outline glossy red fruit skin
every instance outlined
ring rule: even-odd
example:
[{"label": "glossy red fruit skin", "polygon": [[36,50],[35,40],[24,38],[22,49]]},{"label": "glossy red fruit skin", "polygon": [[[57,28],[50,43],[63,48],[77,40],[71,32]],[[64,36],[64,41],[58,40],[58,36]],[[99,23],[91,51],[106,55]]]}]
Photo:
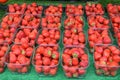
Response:
[{"label": "glossy red fruit skin", "polygon": [[[119,59],[120,51],[117,46],[113,45],[96,45],[95,47],[94,56],[94,60],[95,64],[96,74],[99,75],[112,76],[116,76],[117,74],[117,72],[119,67],[120,57]],[[98,49],[101,48],[102,48],[102,50],[100,54]],[[100,47],[98,48],[96,48],[96,47]],[[99,55],[101,56],[98,56]]]}]

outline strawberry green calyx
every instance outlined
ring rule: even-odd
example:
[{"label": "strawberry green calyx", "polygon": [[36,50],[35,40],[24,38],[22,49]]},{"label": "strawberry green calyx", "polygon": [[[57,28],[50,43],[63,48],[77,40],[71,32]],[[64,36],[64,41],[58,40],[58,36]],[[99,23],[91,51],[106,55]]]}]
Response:
[{"label": "strawberry green calyx", "polygon": [[80,15],[80,20],[83,21],[83,19]]},{"label": "strawberry green calyx", "polygon": [[108,61],[113,62],[113,60],[111,59]]},{"label": "strawberry green calyx", "polygon": [[59,24],[58,26],[59,30],[61,28],[61,24]]},{"label": "strawberry green calyx", "polygon": [[55,54],[52,54],[52,57],[53,59],[57,57],[56,56]]},{"label": "strawberry green calyx", "polygon": [[74,33],[77,33],[77,29],[74,29]]},{"label": "strawberry green calyx", "polygon": [[33,17],[31,17],[30,20],[31,21],[35,18]]},{"label": "strawberry green calyx", "polygon": [[71,60],[70,58],[69,63],[72,67],[72,59]]},{"label": "strawberry green calyx", "polygon": [[92,3],[91,2],[87,2],[88,5],[91,6],[92,6]]},{"label": "strawberry green calyx", "polygon": [[79,76],[75,73],[74,72],[73,77],[77,77]]},{"label": "strawberry green calyx", "polygon": [[11,22],[13,18],[11,17],[9,17],[9,19]]},{"label": "strawberry green calyx", "polygon": [[95,27],[95,23],[92,23],[92,27]]},{"label": "strawberry green calyx", "polygon": [[96,73],[97,75],[101,75],[102,74],[102,70],[98,69],[97,68]]},{"label": "strawberry green calyx", "polygon": [[93,47],[92,49],[91,47],[90,52],[93,53],[94,51]]},{"label": "strawberry green calyx", "polygon": [[107,71],[104,71],[104,75],[108,76],[109,75],[111,74]]},{"label": "strawberry green calyx", "polygon": [[48,55],[51,55],[52,51],[51,53],[51,50],[48,50]]},{"label": "strawberry green calyx", "polygon": [[23,49],[22,52],[23,56],[25,53],[25,51]]},{"label": "strawberry green calyx", "polygon": [[78,54],[74,53],[73,52],[73,57],[76,58],[78,58]]}]

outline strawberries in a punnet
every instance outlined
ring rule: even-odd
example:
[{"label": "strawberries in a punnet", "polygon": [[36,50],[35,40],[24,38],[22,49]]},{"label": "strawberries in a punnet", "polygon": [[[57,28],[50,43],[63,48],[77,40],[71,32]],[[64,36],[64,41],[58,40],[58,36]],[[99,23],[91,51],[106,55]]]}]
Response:
[{"label": "strawberries in a punnet", "polygon": [[83,15],[84,11],[83,10],[83,6],[79,4],[80,5],[75,6],[77,5],[70,4],[67,4],[66,9],[66,14],[67,16],[76,15]]},{"label": "strawberries in a punnet", "polygon": [[70,16],[66,18],[64,22],[64,27],[65,29],[78,28],[83,28],[84,26],[84,21],[82,16]]},{"label": "strawberries in a punnet", "polygon": [[12,13],[14,14],[7,14],[2,18],[1,25],[2,28],[6,29],[10,27],[18,27],[19,24],[22,18],[22,15],[20,14],[16,14]]},{"label": "strawberries in a punnet", "polygon": [[38,46],[35,51],[35,53],[33,59],[33,63],[35,67],[36,72],[38,73],[42,73],[43,71],[43,74],[48,75],[52,75],[52,76],[56,75],[59,62],[59,59],[60,55],[58,49],[59,51],[58,46]]},{"label": "strawberries in a punnet", "polygon": [[41,21],[39,16],[37,15],[31,15],[27,14],[29,15],[24,15],[24,16],[21,22],[21,27],[27,27],[38,28],[40,25],[40,21]]},{"label": "strawberries in a punnet", "polygon": [[7,46],[9,45],[1,44],[0,45],[0,72],[1,74],[4,70],[5,64],[5,55],[9,47]]},{"label": "strawberries in a punnet", "polygon": [[12,28],[4,29],[5,28],[0,28],[0,45],[2,43],[6,43],[11,44],[15,34],[16,30],[16,28],[10,27]]},{"label": "strawberries in a punnet", "polygon": [[119,33],[120,25],[120,15],[116,15],[111,17],[112,25],[113,28],[114,30],[115,35],[118,31]]},{"label": "strawberries in a punnet", "polygon": [[30,63],[33,51],[33,47],[29,46],[26,42],[26,44],[13,44],[10,49],[8,54],[5,56],[7,57],[5,57],[8,69],[13,72],[24,73],[28,72],[30,65]]},{"label": "strawberries in a punnet", "polygon": [[86,42],[85,35],[82,29],[78,29],[74,28],[73,29],[65,30],[64,33],[63,42],[65,46],[79,46],[84,47]]},{"label": "strawberries in a punnet", "polygon": [[25,14],[40,15],[42,14],[43,7],[42,6],[38,6],[37,3],[33,2],[33,3],[27,5],[27,10],[26,8]]},{"label": "strawberries in a punnet", "polygon": [[94,15],[104,15],[104,10],[101,4],[99,3],[92,3],[88,2],[85,7],[86,13],[87,16]]},{"label": "strawberries in a punnet", "polygon": [[27,4],[26,3],[20,4],[15,3],[13,4],[8,5],[8,13],[14,13],[23,14],[26,8]]},{"label": "strawberries in a punnet", "polygon": [[61,18],[57,16],[46,16],[42,18],[42,20],[41,24],[42,28],[54,28],[59,29],[61,26]]},{"label": "strawberries in a punnet", "polygon": [[97,15],[95,16],[89,16],[88,19],[88,23],[90,28],[99,29],[108,29],[109,27],[109,19],[106,18],[102,16]]},{"label": "strawberries in a punnet", "polygon": [[109,3],[107,6],[107,10],[110,17],[111,17],[117,14],[120,14],[120,5],[117,5]]},{"label": "strawberries in a punnet", "polygon": [[38,32],[36,29],[32,28],[22,28],[18,29],[18,30],[14,40],[14,43],[18,44],[22,44],[27,43],[31,45],[34,45],[35,43],[36,36]]},{"label": "strawberries in a punnet", "polygon": [[88,54],[87,56],[88,53],[84,52],[88,50],[80,47],[68,47],[70,48],[65,48],[62,55],[62,63],[63,69],[65,73],[66,76],[69,77],[78,77],[85,74],[86,72],[86,68],[88,67],[89,63]]},{"label": "strawberries in a punnet", "polygon": [[115,32],[115,36],[117,40],[117,43],[120,47],[120,30],[118,30],[116,34]]},{"label": "strawberries in a punnet", "polygon": [[96,72],[96,74],[101,75],[102,74],[108,76],[116,76],[117,74],[117,72],[119,68],[120,64],[119,65],[120,61],[120,51],[116,46],[112,45],[96,45],[95,48],[94,53],[94,57]]},{"label": "strawberries in a punnet", "polygon": [[99,30],[91,29],[91,27],[88,31],[88,35],[89,45],[92,49],[93,48],[95,44],[112,44],[112,40],[111,36],[109,32],[109,30]]},{"label": "strawberries in a punnet", "polygon": [[61,17],[62,15],[62,10],[63,12],[62,5],[63,4],[60,4],[56,6],[52,5],[51,5],[45,9],[45,15],[47,16],[51,16],[52,15]]},{"label": "strawberries in a punnet", "polygon": [[42,29],[41,33],[38,35],[37,44],[42,45],[51,45],[58,44],[60,37],[60,30],[56,29]]}]

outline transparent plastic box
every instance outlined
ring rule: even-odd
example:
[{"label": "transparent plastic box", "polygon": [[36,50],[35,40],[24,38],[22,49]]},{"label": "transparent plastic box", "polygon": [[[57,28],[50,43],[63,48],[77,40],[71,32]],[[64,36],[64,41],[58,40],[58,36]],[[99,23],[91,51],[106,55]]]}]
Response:
[{"label": "transparent plastic box", "polygon": [[7,44],[0,44],[0,52],[1,50],[0,55],[0,73],[4,72],[6,66],[5,63],[5,55],[6,55],[9,48],[9,45]]},{"label": "transparent plastic box", "polygon": [[[60,41],[61,36],[60,35],[61,35],[61,31],[59,29],[48,29],[48,28],[44,28],[44,29],[39,30],[38,35],[37,36],[36,42],[38,45],[58,45]],[[43,30],[47,31],[47,33],[46,34],[43,34]],[[56,38],[54,38],[56,34],[56,31],[57,31],[57,34],[58,36],[56,36]],[[47,34],[47,37],[45,37],[46,35]],[[53,32],[54,32],[54,35]],[[58,33],[59,32],[59,33]],[[47,33],[48,33],[48,34]],[[44,36],[43,36],[44,35]],[[49,38],[49,39],[48,39]]]},{"label": "transparent plastic box", "polygon": [[[94,56],[93,54],[94,58],[93,56],[94,60],[94,62],[95,70],[96,74],[102,76],[117,76],[119,73],[119,67],[120,69],[119,62],[117,66],[116,64],[116,62],[117,61],[113,60],[114,55],[113,54],[115,53],[111,53],[109,57],[104,57],[107,56],[108,53],[105,54],[107,55],[103,54],[103,56],[102,53],[104,52],[98,54],[96,53],[95,52],[101,51],[100,50],[100,49],[97,51],[95,49],[97,47],[101,47],[105,50],[106,49],[110,49],[111,46],[114,46],[115,47],[120,51],[118,47],[114,45],[110,44],[111,45],[100,44],[102,45],[95,45],[94,49]],[[101,54],[101,56],[102,54],[101,58],[103,58],[98,60],[99,56],[98,58],[97,55],[98,55]],[[107,60],[108,59],[108,61],[104,61]],[[96,55],[96,58],[95,56]],[[102,61],[99,61],[100,60]]]},{"label": "transparent plastic box", "polygon": [[44,16],[43,18],[42,16],[41,23],[42,28],[56,29],[61,29],[62,25],[62,18],[61,18],[57,16]]},{"label": "transparent plastic box", "polygon": [[[118,10],[118,8],[119,4],[107,4],[107,8],[106,6],[108,14],[110,18],[115,16],[116,15],[120,15],[120,10]],[[114,9],[114,10],[113,11],[113,9]]]},{"label": "transparent plastic box", "polygon": [[[25,3],[24,4],[17,4],[15,3],[15,4],[9,4],[7,9],[7,13],[20,13],[20,14],[24,14],[25,11],[26,9],[27,4]],[[10,12],[10,9],[15,12]],[[17,6],[20,6],[20,7]],[[20,8],[21,7],[21,8]],[[23,7],[23,8],[22,8]],[[10,9],[9,9],[10,8]],[[12,9],[11,9],[12,8]],[[20,11],[19,11],[20,10]]]},{"label": "transparent plastic box", "polygon": [[[103,39],[102,39],[102,43],[99,43],[97,42],[97,43],[94,43],[93,47],[91,44],[89,39],[90,36],[88,31],[88,43],[89,43],[90,51],[93,53],[93,49],[95,45],[98,45],[98,44],[106,44],[106,45],[108,44],[109,45],[109,44],[113,44],[113,38],[111,33],[110,30],[107,30],[108,31],[108,35],[111,40],[111,42],[110,43],[107,43],[107,44],[103,42]],[[98,34],[99,32],[103,32],[104,31],[104,29],[92,29],[93,31],[98,31]],[[91,28],[90,28],[91,29]]]},{"label": "transparent plastic box", "polygon": [[[87,42],[87,34],[85,33],[85,31],[83,31],[83,29],[79,28],[78,29],[77,28],[67,29],[67,30],[64,30],[62,38],[64,39],[62,41],[65,47],[71,47],[71,46],[81,46],[81,47],[85,47],[86,44]],[[80,35],[85,37],[83,38],[82,37],[79,40]],[[74,33],[74,37],[72,37],[73,36],[72,34]],[[74,43],[73,40],[76,40]],[[78,42],[76,43],[76,41]],[[69,32],[69,35],[68,32]],[[70,32],[71,32],[71,35]],[[76,37],[76,36],[78,36]],[[66,33],[65,32],[66,32]],[[75,32],[75,33],[74,32]],[[66,36],[65,35],[66,35]],[[74,39],[75,38],[75,39]],[[70,41],[70,42],[69,41]]]},{"label": "transparent plastic box", "polygon": [[26,27],[30,28],[28,27],[39,29],[40,27],[41,21],[41,17],[39,15],[25,14],[24,13],[22,20],[20,24],[20,28],[28,28]]},{"label": "transparent plastic box", "polygon": [[[26,15],[30,14],[35,15],[37,15],[41,17],[42,15],[43,10],[43,6],[39,5],[38,4],[33,2],[33,3],[27,5],[26,9],[24,14]],[[33,10],[34,8],[34,12]],[[35,6],[32,6],[33,5]]]},{"label": "transparent plastic box", "polygon": [[[15,34],[17,29],[14,27],[10,27],[7,29],[0,28],[0,33],[1,37],[0,44],[4,44],[2,43],[6,44],[10,44],[8,45],[12,44],[12,42],[14,39],[14,35],[15,37],[14,33]],[[9,31],[9,35],[8,33]],[[6,36],[7,36],[7,37],[6,38]]]},{"label": "transparent plastic box", "polygon": [[[23,60],[27,60],[26,63],[20,63],[18,60],[16,63],[10,62],[10,54],[14,54],[12,53],[14,52],[11,53],[11,49],[13,45],[17,45],[21,46],[21,44],[14,44],[10,46],[10,48],[5,56],[5,64],[6,64],[8,69],[14,74],[16,74],[23,73],[21,74],[28,73],[30,70],[30,65],[32,57],[32,53],[31,56],[27,57],[26,55],[25,57],[27,58],[23,59],[25,58],[21,59],[21,60],[25,61]],[[24,56],[26,53],[27,55],[27,52],[22,50],[21,54],[18,56]],[[34,46],[31,46],[27,45],[33,49],[32,52],[33,54],[34,50]],[[16,58],[18,59],[17,55]],[[14,57],[11,58],[14,59]],[[24,46],[25,48],[25,43]],[[16,56],[15,52],[14,53]],[[19,58],[20,61],[20,57]],[[23,45],[23,44],[22,43],[22,45]],[[25,54],[23,54],[23,53],[24,53]]]},{"label": "transparent plastic box", "polygon": [[6,13],[3,17],[1,21],[0,22],[0,27],[4,28],[5,29],[10,28],[8,27],[13,27],[18,28],[23,16],[22,14],[12,13]]},{"label": "transparent plastic box", "polygon": [[[115,35],[115,37],[118,32],[119,32],[120,28],[120,24],[119,20],[120,18],[120,14],[114,14],[115,15],[110,17],[111,24]],[[117,19],[118,19],[118,20],[117,21]]]},{"label": "transparent plastic box", "polygon": [[[64,53],[65,55],[64,50],[68,49],[77,48],[79,49],[80,48],[83,50],[84,50],[85,54],[87,54],[88,56],[88,60],[86,64],[84,64],[84,67],[80,66],[82,67],[76,66],[70,66],[64,65],[63,61],[63,57],[62,59],[62,62],[61,62],[64,73],[67,78],[72,78],[70,79],[74,78],[72,79],[77,78],[85,78],[87,71],[87,69],[90,63],[89,61],[89,53],[87,48],[78,47],[65,47],[63,50],[63,55]],[[79,63],[81,62],[80,60]],[[70,53],[69,51],[68,53]],[[83,55],[84,55],[84,54],[83,53]],[[75,56],[75,55],[74,54],[74,56]],[[67,57],[67,56],[66,55],[66,57]]]},{"label": "transparent plastic box", "polygon": [[[57,16],[62,17],[63,9],[62,5],[60,3],[58,6],[54,5],[48,6],[44,6],[44,12],[45,16]],[[57,9],[55,8],[59,7],[57,11],[59,12],[53,12]],[[54,8],[55,10],[53,10]],[[52,9],[51,10],[51,8],[52,8]],[[54,14],[53,15],[53,13],[54,13]]]},{"label": "transparent plastic box", "polygon": [[[36,73],[40,76],[56,76],[58,67],[60,60],[60,52],[59,54],[60,50],[60,49],[58,45],[49,45],[51,46],[47,45],[40,45],[36,47],[35,52],[33,56],[32,63],[35,69]],[[37,49],[41,47],[44,47],[45,49],[49,47],[50,48],[54,49],[54,51],[57,51],[59,55],[58,57],[57,55],[58,59],[56,59],[52,58],[57,56],[54,55],[53,57],[53,52],[54,54],[53,50],[49,50],[48,53],[52,52],[51,57],[50,56],[51,61],[50,65],[45,65],[43,64],[44,62],[43,61],[45,60],[39,60],[40,61],[42,61],[42,64],[38,65],[37,66],[38,63],[37,62],[39,61],[37,59],[41,58],[39,59],[48,58],[50,57],[46,57],[41,54],[39,56],[39,53],[37,53]],[[57,60],[57,62],[55,61],[54,65],[52,61],[56,60]],[[44,53],[45,55],[45,50]]]},{"label": "transparent plastic box", "polygon": [[[93,28],[93,29],[109,29],[110,28],[110,21],[107,16],[101,16],[101,15],[92,15],[87,17],[88,25],[89,28]],[[100,21],[97,21],[98,22],[94,21],[94,20],[98,19],[102,21],[105,19],[108,20],[108,22],[105,22],[105,21],[101,24]],[[98,17],[102,17],[102,20],[101,20],[101,18]],[[103,18],[105,18],[103,19]],[[95,19],[93,20],[93,19]],[[105,22],[105,23],[104,23]]]},{"label": "transparent plastic box", "polygon": [[66,15],[69,16],[74,16],[72,15],[79,16],[83,16],[84,12],[83,8],[84,10],[84,8],[82,4],[76,5],[71,4],[67,4],[65,8]]},{"label": "transparent plastic box", "polygon": [[[38,30],[34,28],[30,27],[25,27],[27,28],[18,28],[15,34],[14,38],[13,43],[18,44],[22,44],[22,42],[24,43],[25,42],[32,46],[33,45],[34,45],[37,37],[35,36],[38,34]],[[30,32],[31,33],[28,32],[29,30]],[[33,33],[34,30],[34,35]],[[19,33],[19,38],[18,36]],[[37,32],[36,33],[36,31],[37,31]],[[20,32],[21,32],[21,33],[20,34]],[[23,39],[24,40],[22,40],[22,39]]]},{"label": "transparent plastic box", "polygon": [[74,15],[67,17],[66,15],[64,18],[64,29],[78,28],[84,28],[85,24],[85,18],[83,16],[79,16]]},{"label": "transparent plastic box", "polygon": [[[95,8],[92,8],[92,6],[90,5],[95,4],[96,5],[96,4],[100,4],[100,3],[95,3],[95,2],[87,2],[85,6],[85,11],[87,16],[91,16],[91,15],[104,15],[105,14],[105,11],[103,6],[101,6],[102,7],[102,11],[101,12],[96,12],[96,13],[93,11],[88,12],[86,9],[87,9],[86,5],[88,5],[89,4],[90,6],[89,7],[91,10]],[[102,5],[102,4],[101,5]]]}]

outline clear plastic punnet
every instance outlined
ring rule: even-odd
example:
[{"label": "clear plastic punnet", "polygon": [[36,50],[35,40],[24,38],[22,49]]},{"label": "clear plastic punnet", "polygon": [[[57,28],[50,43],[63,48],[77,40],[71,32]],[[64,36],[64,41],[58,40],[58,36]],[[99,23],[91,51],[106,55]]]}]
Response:
[{"label": "clear plastic punnet", "polygon": [[118,58],[120,54],[120,51],[118,47],[114,45],[107,45],[103,44],[101,45],[95,45],[94,50],[94,56],[93,54],[94,61],[95,71],[97,75],[112,76],[117,76],[119,74],[119,70],[120,66],[119,64],[120,60]]},{"label": "clear plastic punnet", "polygon": [[109,30],[99,29],[94,29],[90,28],[89,30],[88,28],[88,41],[90,49],[90,50],[93,54],[93,49],[96,44],[113,44],[113,38],[111,32]]},{"label": "clear plastic punnet", "polygon": [[25,10],[26,10],[27,4],[26,3],[20,4],[14,3],[16,4],[9,4],[7,9],[7,13],[11,13],[24,14]]},{"label": "clear plastic punnet", "polygon": [[6,13],[3,17],[1,21],[0,22],[0,27],[6,29],[10,27],[18,28],[23,16],[22,14],[12,13]]},{"label": "clear plastic punnet", "polygon": [[84,8],[82,4],[77,5],[71,4],[67,4],[65,10],[67,16],[75,16],[73,15],[78,16],[83,16],[84,12],[83,8],[84,10]]},{"label": "clear plastic punnet", "polygon": [[9,51],[9,45],[7,44],[0,44],[0,73],[4,72],[6,66],[5,63],[5,54],[6,56],[8,49]]},{"label": "clear plastic punnet", "polygon": [[35,42],[37,38],[36,34],[37,35],[38,34],[38,30],[34,28],[30,27],[26,27],[24,28],[18,28],[15,34],[14,38],[13,43],[17,44],[28,43],[30,45],[35,45]]},{"label": "clear plastic punnet", "polygon": [[25,44],[14,44],[10,46],[10,48],[5,56],[5,64],[6,64],[8,69],[13,73],[15,74],[22,73],[20,74],[28,73],[30,71],[30,67],[32,56],[33,51],[34,53],[34,46],[30,46],[30,45],[23,43]]},{"label": "clear plastic punnet", "polygon": [[83,30],[82,28],[77,28],[79,29],[75,28],[70,29],[64,30],[62,38],[63,38],[63,41],[62,41],[65,47],[76,46],[78,46],[85,47],[87,40],[87,36]]},{"label": "clear plastic punnet", "polygon": [[22,20],[20,24],[20,28],[25,28],[30,27],[38,29],[40,28],[41,21],[41,17],[39,15],[25,14],[24,13]]},{"label": "clear plastic punnet", "polygon": [[51,29],[46,28],[39,30],[37,37],[36,42],[38,45],[56,45],[57,44],[58,45],[60,41],[61,35],[60,37],[61,31],[58,29]]},{"label": "clear plastic punnet", "polygon": [[87,69],[90,63],[89,62],[89,53],[87,49],[88,48],[76,47],[65,47],[63,50],[62,59],[62,63],[61,61],[63,69],[63,70],[66,77],[71,78],[85,78],[87,71]]},{"label": "clear plastic punnet", "polygon": [[59,54],[60,50],[60,49],[58,45],[51,45],[53,46],[45,45],[40,45],[36,47],[33,57],[32,62],[33,65],[37,74],[40,76],[55,76],[57,73],[58,67],[60,60],[60,52]]},{"label": "clear plastic punnet", "polygon": [[75,16],[71,15],[73,16],[67,16],[69,17],[65,16],[64,19],[64,27],[65,31],[67,29],[77,28],[81,28],[84,29],[85,25],[85,18],[82,16],[77,16],[73,15]]}]

